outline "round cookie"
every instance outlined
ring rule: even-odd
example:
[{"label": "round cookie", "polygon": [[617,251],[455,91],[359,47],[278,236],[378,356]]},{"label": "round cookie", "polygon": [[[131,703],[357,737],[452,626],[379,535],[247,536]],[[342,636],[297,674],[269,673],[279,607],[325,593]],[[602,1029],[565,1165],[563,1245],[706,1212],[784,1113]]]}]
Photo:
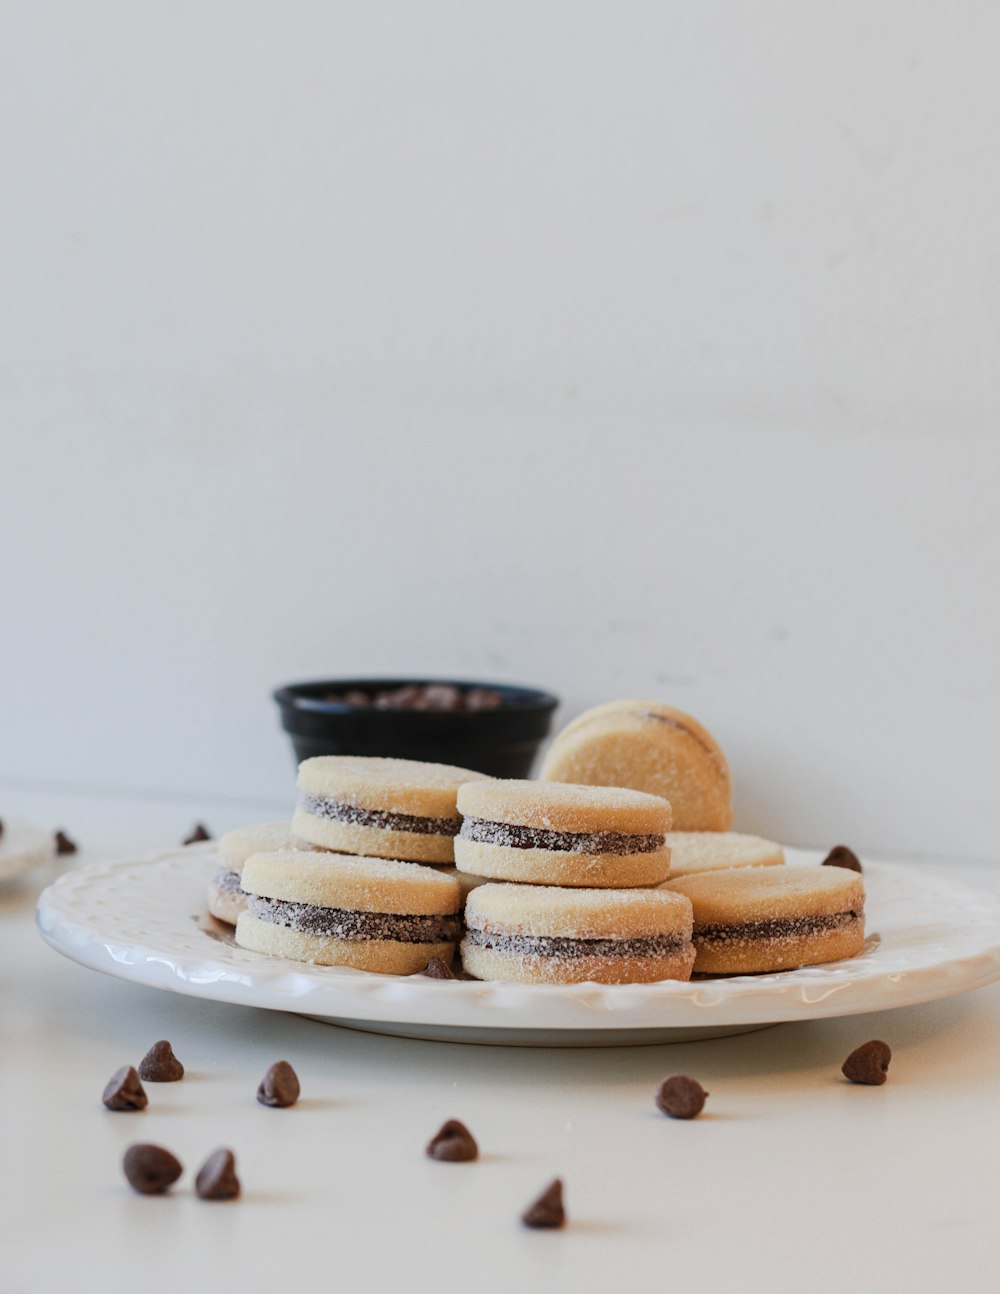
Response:
[{"label": "round cookie", "polygon": [[688,714],[660,703],[637,700],[610,702],[584,712],[558,734],[543,762],[541,777],[544,781],[629,787],[661,796],[671,802],[674,827],[680,831],[728,831],[732,820],[732,795],[730,777],[724,753],[706,729]]},{"label": "round cookie", "polygon": [[670,879],[685,875],[746,866],[770,866],[784,864],[784,851],[780,845],[756,836],[730,832],[670,832],[667,837],[667,844],[670,851]]},{"label": "round cookie", "polygon": [[748,867],[686,876],[668,882],[662,891],[683,895],[691,901],[694,912],[694,942],[697,954],[695,973],[722,974],[770,972],[845,959],[863,951],[865,887],[859,874],[835,867],[784,866],[780,867]]},{"label": "round cookie", "polygon": [[664,841],[671,824],[671,806],[661,798],[628,789],[515,780],[495,780],[462,785],[458,795],[458,807],[463,816],[460,834],[455,841],[455,862],[460,871],[494,879],[526,884],[619,888],[658,884],[669,875],[669,855]]},{"label": "round cookie", "polygon": [[246,860],[255,853],[288,848],[313,848],[306,843],[300,841],[292,834],[289,823],[285,821],[251,825],[231,830],[218,839],[217,848],[221,860],[209,881],[207,895],[208,911],[217,919],[231,925],[235,924],[240,913],[245,909],[247,897],[241,886],[241,874]]},{"label": "round cookie", "polygon": [[399,861],[324,852],[285,849],[253,855],[243,866],[242,884],[247,896],[247,908],[239,917],[236,928],[236,944],[253,951],[323,965],[339,965],[388,974],[405,975],[422,971],[433,957],[451,961],[460,931],[461,894],[457,882],[430,869]]},{"label": "round cookie", "polygon": [[453,841],[461,825],[455,799],[460,784],[485,779],[483,775],[458,767],[391,758],[340,756],[321,756],[306,760],[299,765],[298,782],[299,798],[291,829],[304,840],[323,848],[361,855],[428,863],[454,863]]},{"label": "round cookie", "polygon": [[691,906],[685,899],[662,890],[565,889],[556,887],[488,884],[477,888],[466,900],[466,933],[461,946],[463,968],[478,979],[523,983],[574,983],[588,981],[614,984],[652,982],[668,979],[688,980],[694,960]]}]

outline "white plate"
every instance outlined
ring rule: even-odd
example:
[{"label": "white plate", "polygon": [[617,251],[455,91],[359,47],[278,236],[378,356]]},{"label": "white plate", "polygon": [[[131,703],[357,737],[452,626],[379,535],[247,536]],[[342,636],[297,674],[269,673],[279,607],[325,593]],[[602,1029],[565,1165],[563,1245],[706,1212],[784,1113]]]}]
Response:
[{"label": "white plate", "polygon": [[[780,1022],[880,1011],[958,994],[1000,978],[1000,900],[916,865],[866,865],[868,939],[864,954],[848,961],[768,975],[635,985],[519,985],[471,981],[436,981],[425,976],[395,977],[266,957],[238,948],[224,928],[205,914],[205,881],[218,860],[212,845],[176,849],[141,859],[91,865],[65,873],[40,897],[37,918],[42,935],[55,949],[82,964],[141,984],[195,996],[306,1015],[355,1028],[430,1039],[520,1045],[610,1045],[663,1042],[724,1035]],[[789,862],[818,862],[821,855],[788,850]]]}]

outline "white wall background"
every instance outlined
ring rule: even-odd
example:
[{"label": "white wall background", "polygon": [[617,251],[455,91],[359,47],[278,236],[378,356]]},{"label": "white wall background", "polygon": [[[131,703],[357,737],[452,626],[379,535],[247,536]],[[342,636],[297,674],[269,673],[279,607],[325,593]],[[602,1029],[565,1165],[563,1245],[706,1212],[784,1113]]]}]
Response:
[{"label": "white wall background", "polygon": [[694,2],[317,3],[7,2],[0,9],[0,640],[2,691],[0,778],[8,785],[90,786],[278,798],[289,795],[291,764],[267,694],[276,682],[337,672],[422,671],[535,681],[561,692],[568,714],[617,694],[662,697],[702,717],[731,755],[741,824],[795,841],[993,857],[998,848],[1000,357],[1000,9],[991,2]]}]

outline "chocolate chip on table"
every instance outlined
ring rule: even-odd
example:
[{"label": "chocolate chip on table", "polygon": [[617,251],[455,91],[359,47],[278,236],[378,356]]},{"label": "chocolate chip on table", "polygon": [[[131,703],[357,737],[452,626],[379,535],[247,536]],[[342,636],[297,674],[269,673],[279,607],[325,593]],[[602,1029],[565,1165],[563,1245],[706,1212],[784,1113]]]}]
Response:
[{"label": "chocolate chip on table", "polygon": [[235,1199],[240,1195],[241,1187],[235,1169],[235,1157],[232,1151],[226,1148],[220,1148],[208,1157],[198,1172],[195,1183],[195,1191],[200,1198],[208,1200],[224,1200]]},{"label": "chocolate chip on table", "polygon": [[459,1120],[448,1120],[441,1127],[426,1147],[426,1156],[436,1160],[446,1162],[470,1162],[478,1158],[478,1145],[469,1130]]},{"label": "chocolate chip on table", "polygon": [[660,1084],[655,1097],[655,1103],[664,1114],[677,1119],[690,1119],[696,1117],[702,1111],[708,1094],[697,1081],[685,1075],[675,1075],[667,1078]]},{"label": "chocolate chip on table", "polygon": [[457,980],[457,976],[448,964],[441,957],[432,957],[421,973],[428,977],[443,980]]},{"label": "chocolate chip on table", "polygon": [[148,1143],[132,1144],[126,1151],[123,1160],[123,1170],[130,1185],[140,1194],[162,1194],[180,1177],[183,1170],[181,1164],[171,1152],[162,1147]]},{"label": "chocolate chip on table", "polygon": [[55,832],[54,838],[55,842],[56,852],[59,856],[75,854],[78,848],[75,842],[61,829]]},{"label": "chocolate chip on table", "polygon": [[278,1061],[271,1065],[265,1074],[257,1090],[257,1101],[269,1107],[282,1108],[291,1106],[298,1100],[300,1093],[300,1083],[292,1066],[286,1061]]},{"label": "chocolate chip on table", "polygon": [[823,861],[822,866],[835,866],[861,873],[863,869],[860,861],[855,853],[847,847],[842,845],[836,845]]},{"label": "chocolate chip on table", "polygon": [[105,1087],[101,1100],[108,1109],[116,1111],[142,1111],[148,1104],[148,1099],[140,1081],[138,1073],[133,1066],[122,1066],[114,1074]]},{"label": "chocolate chip on table", "polygon": [[212,836],[206,827],[201,823],[196,823],[190,834],[181,843],[186,846],[211,840]]},{"label": "chocolate chip on table", "polygon": [[164,1039],[155,1043],[146,1054],[140,1063],[138,1073],[141,1079],[152,1082],[171,1082],[180,1080],[184,1074],[184,1067],[174,1054],[170,1043]]},{"label": "chocolate chip on table", "polygon": [[535,1201],[522,1213],[521,1222],[528,1227],[538,1229],[553,1229],[563,1227],[566,1220],[563,1202],[563,1182],[556,1178]]},{"label": "chocolate chip on table", "polygon": [[891,1056],[891,1050],[885,1042],[878,1040],[871,1040],[856,1048],[848,1057],[842,1067],[842,1074],[853,1083],[864,1085],[883,1085],[887,1080],[887,1074]]}]

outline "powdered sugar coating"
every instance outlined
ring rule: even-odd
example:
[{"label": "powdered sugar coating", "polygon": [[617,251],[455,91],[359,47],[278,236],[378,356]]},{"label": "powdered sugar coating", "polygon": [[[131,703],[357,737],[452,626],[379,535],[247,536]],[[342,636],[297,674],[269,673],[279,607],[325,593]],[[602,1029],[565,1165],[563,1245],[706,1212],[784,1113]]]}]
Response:
[{"label": "powdered sugar coating", "polygon": [[299,766],[297,785],[300,792],[377,810],[435,818],[457,817],[456,800],[458,788],[464,783],[489,780],[478,772],[453,766],[391,758],[348,756],[320,756],[303,761]]},{"label": "powdered sugar coating", "polygon": [[458,793],[458,809],[461,814],[492,822],[558,832],[606,832],[665,835],[671,826],[671,805],[660,797],[616,786],[577,785],[560,782],[499,779],[461,786]]},{"label": "powdered sugar coating", "polygon": [[299,840],[293,833],[289,821],[247,825],[224,833],[217,842],[218,851],[230,870],[239,873],[247,859],[257,853],[289,848],[297,849],[310,848],[308,844]]},{"label": "powdered sugar coating", "polygon": [[723,869],[667,881],[662,891],[684,895],[692,901],[696,925],[728,925],[863,910],[865,895],[863,880],[859,875],[844,869],[803,866]]},{"label": "powdered sugar coating", "polygon": [[667,837],[667,846],[671,851],[669,880],[683,875],[748,866],[770,866],[784,864],[784,851],[780,845],[757,836],[731,832],[670,832]]},{"label": "powdered sugar coating", "polygon": [[581,954],[568,956],[506,951],[497,948],[477,946],[468,935],[460,944],[464,970],[478,979],[521,984],[547,983],[552,984],[597,983],[610,984],[649,983],[671,980],[687,981],[690,977],[695,957],[694,946],[688,941],[675,950],[652,956]]},{"label": "powdered sugar coating", "polygon": [[665,880],[669,872],[669,853],[666,848],[634,854],[589,854],[572,851],[530,849],[489,844],[459,836],[454,843],[455,860],[459,870],[499,880],[529,885],[616,888],[626,888],[655,885]]},{"label": "powdered sugar coating", "polygon": [[466,900],[465,919],[468,927],[489,932],[574,939],[637,938],[661,935],[680,935],[687,941],[692,934],[693,914],[690,903],[682,897],[660,889],[640,890],[568,889],[548,886],[530,886],[510,884],[486,884],[475,889]]},{"label": "powdered sugar coating", "polygon": [[456,945],[452,942],[418,944],[403,941],[371,939],[342,939],[300,931],[257,919],[250,912],[244,912],[237,922],[235,940],[240,947],[257,953],[325,966],[346,966],[361,970],[393,975],[410,975],[422,970],[432,958],[437,957],[450,964]]},{"label": "powdered sugar coating", "polygon": [[243,867],[242,886],[248,893],[305,904],[371,912],[434,915],[456,913],[461,907],[461,893],[456,881],[430,868],[411,863],[360,856],[290,850],[281,850],[252,856]]},{"label": "powdered sugar coating", "polygon": [[579,716],[556,737],[544,760],[541,776],[545,781],[633,787],[668,799],[672,807],[674,828],[687,831],[727,831],[732,821],[732,798],[730,776],[724,754],[709,732],[690,715],[658,702],[623,700],[596,707]]}]

